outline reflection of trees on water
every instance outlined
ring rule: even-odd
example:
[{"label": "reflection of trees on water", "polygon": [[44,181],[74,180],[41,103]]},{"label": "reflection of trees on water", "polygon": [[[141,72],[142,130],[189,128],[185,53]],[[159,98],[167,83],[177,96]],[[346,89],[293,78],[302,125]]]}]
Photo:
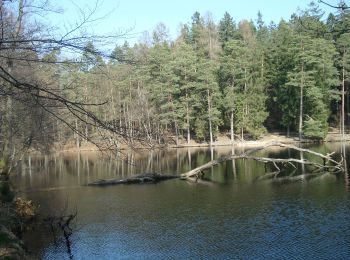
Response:
[{"label": "reflection of trees on water", "polygon": [[347,164],[347,159],[348,159],[346,155],[347,155],[346,150],[346,146],[344,142],[342,142],[341,147],[341,155],[343,159],[344,168],[345,172],[344,170],[345,178],[344,176],[345,180],[346,188],[349,189],[349,176]]},{"label": "reflection of trees on water", "polygon": [[[235,179],[237,177],[236,166],[236,160],[232,160],[232,172],[234,176]],[[232,146],[231,153],[231,155],[235,155],[235,148],[236,147]]]},{"label": "reflection of trees on water", "polygon": [[[114,189],[94,189],[81,186],[88,182],[99,179],[116,178],[121,178],[141,172],[152,171],[172,174],[185,172],[194,167],[225,155],[231,155],[243,153],[241,149],[236,147],[228,147],[221,149],[199,149],[195,148],[177,149],[165,151],[150,151],[139,153],[125,153],[123,160],[112,157],[102,157],[95,154],[86,154],[82,153],[67,155],[39,157],[31,156],[22,162],[22,172],[15,177],[20,186],[40,190],[36,193],[26,193],[37,200],[46,213],[57,214],[57,209],[62,209],[67,202],[67,194],[70,193],[70,207],[75,207],[75,201],[81,200],[81,193],[90,196],[86,203],[83,210],[90,212],[91,203],[100,203],[100,199],[94,200],[103,194],[114,199],[130,188]],[[274,196],[280,196],[280,185],[269,185],[274,177],[272,173],[270,179],[262,179],[259,183],[264,185],[244,185],[256,181],[258,177],[268,173],[274,169],[268,165],[266,169],[263,164],[246,160],[231,160],[208,169],[205,177],[214,181],[212,187],[217,187],[216,183],[223,184],[229,184],[238,192],[225,193],[225,190],[229,185],[225,185],[225,189],[212,189],[202,185],[198,190],[205,191],[201,193],[195,193],[196,199],[193,200],[193,209],[197,210],[198,201],[209,201],[214,207],[203,208],[201,213],[212,214],[221,208],[215,206],[217,201],[224,200],[223,206],[229,200],[234,201],[238,197],[242,200],[246,199],[242,204],[255,207],[263,200],[269,201]],[[133,202],[138,204],[138,209],[143,212],[142,219],[147,218],[152,220],[162,214],[172,216],[174,207],[165,208],[156,203],[152,204],[147,197],[143,201],[148,203],[138,203],[145,193],[154,193],[152,198],[159,196],[159,190],[152,188],[142,189],[131,187],[128,194],[123,198],[133,198]],[[169,196],[164,205],[168,205],[170,201],[188,201],[188,193],[176,194],[177,186],[186,185],[183,191],[194,190],[185,184],[162,186],[162,196]],[[279,157],[312,158],[307,154],[301,154],[286,150],[259,152],[259,156]],[[307,186],[302,192],[318,192],[326,195],[334,193],[335,185],[331,190],[326,180],[323,185]],[[287,175],[292,177],[303,172],[302,168],[286,173],[282,177]],[[344,144],[337,155],[346,158],[347,152]],[[289,186],[298,195],[300,191],[298,185]],[[46,237],[40,237],[41,243],[45,245],[49,243]],[[54,189],[52,193],[44,189],[57,187],[62,187],[63,189]],[[348,174],[346,170],[345,177],[347,188],[349,185]],[[273,212],[275,206],[271,204],[271,208],[265,210]],[[100,222],[104,221],[105,214],[101,214]],[[253,193],[264,194],[261,198]],[[259,202],[252,198],[259,197]],[[303,171],[308,172],[308,166]],[[148,236],[146,231],[142,236]],[[304,184],[309,183],[305,179]],[[319,148],[324,150],[329,148]]]},{"label": "reflection of trees on water", "polygon": [[[96,153],[76,153],[60,155],[47,155],[42,157],[32,156],[28,156],[22,163],[22,173],[15,176],[17,185],[32,189],[80,186],[92,181],[100,179],[108,179],[125,178],[132,175],[149,172],[155,172],[165,174],[180,174],[220,157],[243,153],[243,149],[232,146],[214,149],[212,148],[190,148],[134,152],[126,151],[122,157],[105,156],[101,156]],[[261,176],[275,171],[274,167],[270,164],[265,167],[262,163],[244,159],[231,160],[210,168],[205,173],[205,177],[213,181],[221,183],[227,183],[232,181],[249,183],[255,181]],[[284,150],[269,150],[257,152],[255,155],[273,158],[292,158],[313,160],[320,160],[307,153],[299,153],[286,149]],[[279,173],[277,177],[291,177],[309,172],[309,167],[301,165],[297,170],[291,168]],[[312,147],[313,150],[323,153],[330,152],[334,147],[321,146],[319,147]],[[341,149],[341,154],[346,157],[346,150],[344,144]],[[346,173],[346,181],[349,182],[347,171]],[[336,156],[340,156],[339,152]]]}]

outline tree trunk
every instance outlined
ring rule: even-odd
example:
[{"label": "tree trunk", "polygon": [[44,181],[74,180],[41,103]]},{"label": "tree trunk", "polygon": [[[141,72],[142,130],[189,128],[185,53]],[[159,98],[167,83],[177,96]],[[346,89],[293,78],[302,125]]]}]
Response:
[{"label": "tree trunk", "polygon": [[345,133],[345,68],[343,64],[342,73],[342,88],[341,105],[341,132],[342,140],[344,139]]},{"label": "tree trunk", "polygon": [[[189,145],[190,141],[190,137],[191,139],[190,132],[190,125],[189,110],[189,106],[187,101],[186,104],[186,113],[187,129],[187,142]],[[186,100],[187,98],[187,93],[186,95]]]},{"label": "tree trunk", "polygon": [[300,102],[299,124],[299,141],[302,141],[302,137],[303,119],[303,103],[304,79],[304,64],[302,61],[301,70],[301,76],[300,93]]},{"label": "tree trunk", "polygon": [[76,136],[76,147],[79,152],[80,149],[80,140],[78,132],[79,131],[78,128],[78,122],[76,118],[75,120],[75,126],[76,134],[75,132]]},{"label": "tree trunk", "polygon": [[[85,96],[85,102],[88,103],[88,97],[87,99],[88,94],[87,81],[86,75],[84,78],[84,82]],[[89,124],[85,123],[85,140],[87,144],[88,141],[88,125]],[[85,115],[85,122],[88,122],[88,117],[89,116]]]},{"label": "tree trunk", "polygon": [[19,36],[20,32],[22,28],[22,24],[24,12],[24,1],[22,0],[20,0],[18,6],[18,15],[15,27],[15,33],[14,37],[16,41]]},{"label": "tree trunk", "polygon": [[178,128],[176,122],[175,123],[175,127],[176,141],[176,146],[178,146],[179,142],[179,137]]},{"label": "tree trunk", "polygon": [[210,147],[212,146],[213,142],[213,135],[212,126],[211,109],[211,101],[210,92],[208,88],[207,92],[208,104],[208,113],[209,127],[210,143]]},{"label": "tree trunk", "polygon": [[345,117],[345,122],[344,124],[345,126],[349,124],[349,114],[346,112],[349,111],[350,103],[350,98],[348,90],[348,82],[345,82],[345,94],[346,104],[345,108],[346,106]]},{"label": "tree trunk", "polygon": [[230,125],[231,139],[231,143],[234,144],[234,112],[232,109],[230,119]]},{"label": "tree trunk", "polygon": [[11,147],[13,144],[12,122],[12,97],[9,95],[6,100],[6,107],[5,112],[6,110],[4,124],[6,126],[3,128],[4,134],[4,147],[3,154],[7,159],[10,157],[11,153]]},{"label": "tree trunk", "polygon": [[[234,81],[235,79],[233,75],[232,80],[231,88],[232,94],[232,104],[230,116],[230,125],[231,139],[231,143],[234,144],[234,104],[235,106],[234,97]],[[234,74],[233,70],[232,73],[233,74]]]}]

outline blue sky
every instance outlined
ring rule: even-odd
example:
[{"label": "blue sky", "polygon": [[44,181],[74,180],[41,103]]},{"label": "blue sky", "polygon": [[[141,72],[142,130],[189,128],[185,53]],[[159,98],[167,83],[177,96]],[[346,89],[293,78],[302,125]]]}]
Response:
[{"label": "blue sky", "polygon": [[[174,38],[178,33],[180,23],[185,23],[189,22],[193,13],[198,10],[203,16],[208,11],[212,13],[214,20],[218,22],[222,18],[225,11],[228,11],[237,22],[243,19],[256,19],[259,9],[263,15],[264,21],[268,24],[272,21],[278,23],[281,18],[288,20],[291,14],[297,11],[297,8],[305,9],[310,1],[306,0],[191,0],[161,1],[149,0],[145,1],[129,0],[100,0],[100,7],[95,17],[107,16],[103,19],[91,25],[89,28],[97,33],[104,34],[114,31],[125,30],[131,28],[134,35],[129,39],[132,43],[138,39],[143,31],[152,31],[158,22],[163,22],[169,29],[170,35]],[[84,9],[94,6],[95,1],[77,0],[61,0],[55,5],[63,8],[64,13],[58,16],[54,14],[47,18],[54,24],[60,26],[72,24],[79,19],[78,6]],[[329,3],[335,4],[339,1],[333,0],[329,0]],[[325,10],[327,10],[326,6],[320,5]]]}]

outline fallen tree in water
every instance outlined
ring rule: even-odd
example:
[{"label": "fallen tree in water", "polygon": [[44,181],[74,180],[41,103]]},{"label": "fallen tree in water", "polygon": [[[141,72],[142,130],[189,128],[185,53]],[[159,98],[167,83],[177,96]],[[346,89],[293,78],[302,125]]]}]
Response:
[{"label": "fallen tree in water", "polygon": [[157,183],[161,181],[178,178],[180,178],[180,176],[172,175],[163,175],[156,173],[143,173],[145,174],[136,175],[126,179],[109,179],[105,180],[105,179],[98,180],[94,182],[88,183],[88,186],[106,186],[110,185],[127,184],[140,184],[153,183]]},{"label": "fallen tree in water", "polygon": [[[200,179],[203,175],[203,171],[207,170],[214,166],[229,160],[244,159],[254,160],[260,162],[273,165],[275,171],[271,174],[275,176],[288,166],[292,166],[296,170],[298,165],[307,166],[311,169],[309,174],[315,174],[327,172],[332,173],[337,173],[344,172],[343,162],[344,160],[342,157],[341,161],[337,161],[331,157],[334,153],[330,153],[326,155],[312,151],[311,150],[277,142],[274,142],[258,148],[254,148],[240,154],[236,155],[225,156],[207,163],[180,175],[164,175],[156,173],[147,173],[133,176],[126,179],[120,179],[98,180],[87,185],[92,186],[102,186],[124,184],[133,184],[156,183],[166,180],[179,178],[191,181]],[[308,153],[318,158],[322,159],[322,163],[302,158],[301,159],[291,158],[284,159],[278,158],[271,158],[255,156],[251,155],[254,153],[271,147],[280,147],[297,151],[301,153]]]},{"label": "fallen tree in water", "polygon": [[[181,174],[182,179],[192,178],[194,177],[199,178],[203,171],[228,160],[244,159],[248,159],[258,161],[267,164],[272,164],[275,168],[276,172],[280,172],[284,168],[289,165],[296,169],[297,169],[297,165],[306,165],[312,167],[311,173],[324,172],[337,173],[344,172],[343,162],[343,158],[339,162],[335,160],[331,157],[334,153],[326,154],[326,155],[312,151],[308,149],[298,147],[277,142],[273,142],[266,145],[262,147],[251,149],[241,154],[222,157],[218,159],[209,162],[185,173]],[[306,159],[301,159],[289,158],[285,159],[275,158],[268,158],[264,157],[252,156],[253,153],[263,150],[270,147],[280,147],[298,151],[304,153],[308,153],[322,159],[322,163],[320,163]]]}]

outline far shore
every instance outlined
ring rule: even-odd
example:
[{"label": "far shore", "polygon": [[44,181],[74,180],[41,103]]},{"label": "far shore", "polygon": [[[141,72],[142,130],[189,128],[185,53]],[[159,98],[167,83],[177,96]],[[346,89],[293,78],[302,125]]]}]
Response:
[{"label": "far shore", "polygon": [[[250,147],[262,147],[272,142],[278,142],[286,144],[298,144],[300,143],[299,139],[297,135],[292,135],[288,137],[285,133],[268,133],[256,140],[241,140],[237,138],[233,143],[228,136],[222,135],[218,137],[212,145],[212,147],[224,147],[233,146],[241,148]],[[79,150],[73,142],[67,144],[63,145],[57,145],[53,151],[61,153],[70,152],[95,152],[101,150],[95,145],[87,142],[82,144]],[[195,140],[191,140],[188,144],[186,140],[181,140],[179,145],[174,144],[170,144],[155,148],[165,149],[188,148],[194,147],[201,148],[211,147],[208,142],[196,142]],[[324,140],[320,142],[333,142],[350,141],[350,134],[346,134],[343,140],[339,132],[329,132]],[[146,149],[152,149],[151,147],[143,145],[134,145],[133,149],[139,150]],[[318,141],[307,139],[303,139],[301,143],[315,143]],[[125,144],[120,147],[121,150],[127,150],[131,148]]]}]

